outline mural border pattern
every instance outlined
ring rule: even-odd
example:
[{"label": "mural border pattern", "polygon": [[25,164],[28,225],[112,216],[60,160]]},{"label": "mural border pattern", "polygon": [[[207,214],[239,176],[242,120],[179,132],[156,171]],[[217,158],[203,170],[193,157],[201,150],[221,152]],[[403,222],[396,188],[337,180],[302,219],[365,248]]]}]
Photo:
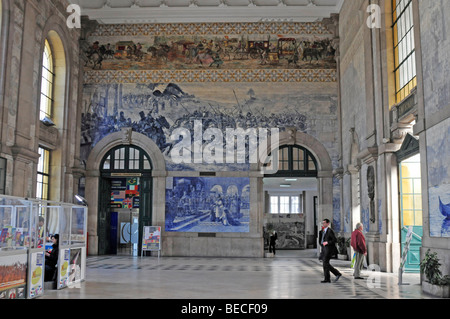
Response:
[{"label": "mural border pattern", "polygon": [[261,22],[247,23],[249,22],[237,23],[183,23],[139,24],[111,24],[99,25],[90,37],[127,36],[169,35],[206,35],[257,34],[263,35],[272,34],[307,35],[324,35],[328,36],[332,34],[323,23],[313,22],[299,22],[295,23],[291,22]]},{"label": "mural border pattern", "polygon": [[330,69],[304,69],[296,70],[284,69],[272,70],[236,69],[234,70],[138,70],[116,70],[94,71],[85,71],[84,76],[84,84],[97,84],[152,83],[167,83],[172,82],[181,83],[186,82],[190,83],[225,82],[266,82],[270,83],[277,82],[337,82],[337,71]]}]

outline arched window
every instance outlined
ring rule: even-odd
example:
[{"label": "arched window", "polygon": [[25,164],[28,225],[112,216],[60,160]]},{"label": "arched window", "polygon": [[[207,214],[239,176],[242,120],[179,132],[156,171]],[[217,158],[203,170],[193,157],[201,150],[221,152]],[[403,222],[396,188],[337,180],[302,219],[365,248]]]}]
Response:
[{"label": "arched window", "polygon": [[42,120],[47,117],[51,119],[52,115],[54,80],[55,75],[54,71],[54,67],[53,56],[49,41],[45,39],[45,44],[42,61],[42,71],[41,88],[40,111],[40,120]]},{"label": "arched window", "polygon": [[111,149],[104,158],[101,164],[101,171],[110,173],[115,171],[142,172],[150,172],[152,168],[151,162],[147,154],[141,149],[137,147],[133,146],[121,146]]},{"label": "arched window", "polygon": [[278,173],[269,175],[272,177],[287,177],[291,176],[302,177],[317,177],[318,175],[317,162],[315,158],[312,153],[305,148],[300,146],[292,145],[287,145],[285,146],[281,146],[278,151]]},{"label": "arched window", "polygon": [[[64,44],[58,32],[54,30],[50,30],[44,38],[41,60],[41,78],[39,102],[39,119],[46,125],[40,127],[40,132],[39,137],[47,135],[46,131],[53,135],[55,129],[61,131],[69,128],[64,126],[67,122],[66,120],[69,114],[66,95],[67,77],[67,64]],[[39,138],[40,160],[43,160],[43,154],[40,149],[45,149],[45,156],[44,163],[46,163],[45,174],[38,165],[37,188],[36,195],[40,197],[55,201],[61,200],[64,196],[64,189],[60,186],[63,185],[65,166],[69,164],[64,155],[67,151],[64,143],[57,143]],[[45,192],[40,190],[46,190],[46,195]]]}]

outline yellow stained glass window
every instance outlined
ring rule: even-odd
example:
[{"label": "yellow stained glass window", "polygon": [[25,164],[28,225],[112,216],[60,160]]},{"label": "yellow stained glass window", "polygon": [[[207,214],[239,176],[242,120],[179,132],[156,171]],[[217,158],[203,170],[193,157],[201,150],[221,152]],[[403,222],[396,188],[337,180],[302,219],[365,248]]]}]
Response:
[{"label": "yellow stained glass window", "polygon": [[417,87],[416,70],[415,47],[413,17],[412,4],[412,0],[393,0],[393,29],[394,51],[394,66],[396,93],[396,103],[399,103],[409,95],[413,88]]},{"label": "yellow stained glass window", "polygon": [[420,163],[420,154],[419,154],[400,162],[400,201],[402,221],[402,226],[423,226],[422,215],[422,195],[421,186]]}]

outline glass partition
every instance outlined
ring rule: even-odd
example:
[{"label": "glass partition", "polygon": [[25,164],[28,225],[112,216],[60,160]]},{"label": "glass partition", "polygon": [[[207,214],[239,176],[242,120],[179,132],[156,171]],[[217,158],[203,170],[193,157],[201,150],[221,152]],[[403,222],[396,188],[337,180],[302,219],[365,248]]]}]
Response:
[{"label": "glass partition", "polygon": [[30,205],[26,205],[26,202],[21,200],[5,198],[0,198],[0,251],[8,250],[23,249],[27,248],[30,244],[30,233],[32,229],[33,223],[31,223],[31,212]]},{"label": "glass partition", "polygon": [[52,244],[51,237],[56,234],[60,234],[60,206],[45,206],[44,210],[46,219],[46,232],[47,236],[46,237],[45,248],[46,250],[50,250],[52,248]]},{"label": "glass partition", "polygon": [[71,243],[72,245],[77,244],[84,244],[86,241],[86,219],[87,219],[85,207],[72,207],[71,226]]},{"label": "glass partition", "polygon": [[71,222],[71,207],[69,206],[63,206],[61,207],[60,216],[60,245],[66,246],[70,245],[70,240],[71,230],[70,226]]}]

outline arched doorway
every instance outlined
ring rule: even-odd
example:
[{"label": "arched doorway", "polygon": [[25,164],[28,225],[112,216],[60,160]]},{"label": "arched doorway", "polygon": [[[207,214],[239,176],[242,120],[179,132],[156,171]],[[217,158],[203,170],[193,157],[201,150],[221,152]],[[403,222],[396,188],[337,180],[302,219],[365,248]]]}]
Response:
[{"label": "arched doorway", "polygon": [[[269,233],[276,230],[278,238],[277,249],[282,250],[301,250],[311,246],[315,247],[318,225],[318,213],[316,207],[318,195],[318,164],[316,158],[309,150],[302,146],[298,145],[284,145],[279,147],[278,152],[278,170],[275,174],[265,175],[263,182],[266,204],[264,230],[265,246],[268,246]],[[311,232],[307,232],[307,224]]]},{"label": "arched doorway", "polygon": [[152,220],[152,180],[151,176],[152,166],[149,156],[139,147],[131,145],[121,145],[113,148],[105,155],[100,165],[100,175],[98,213],[99,254],[121,254],[137,256],[140,250],[143,225],[150,225]]},{"label": "arched doorway", "polygon": [[408,133],[401,147],[397,153],[399,188],[400,233],[401,251],[403,252],[405,247],[409,228],[411,227],[412,233],[410,244],[403,267],[405,272],[416,273],[420,272],[420,249],[422,245],[423,229],[422,202],[421,175],[421,169],[419,147],[419,143],[418,139]]},{"label": "arched doorway", "polygon": [[[139,226],[141,231],[143,226],[156,226],[158,220],[163,220],[164,197],[166,177],[166,168],[164,158],[159,148],[151,139],[144,135],[133,131],[129,128],[122,128],[120,132],[111,133],[96,144],[94,148],[90,151],[86,165],[85,190],[86,188],[85,197],[89,205],[88,216],[88,231],[89,255],[105,254],[109,252],[109,243],[110,229],[105,226],[107,216],[106,213],[110,209],[109,205],[111,200],[111,189],[110,184],[105,181],[101,171],[104,166],[109,153],[125,146],[133,146],[139,149],[149,158],[151,167],[151,172],[146,171],[144,166],[145,176],[150,175],[145,187],[145,192],[150,196],[140,197],[139,201],[140,207],[139,211],[142,211],[141,204],[149,208],[141,214],[147,214],[139,219]],[[144,186],[140,185],[140,193],[144,192]],[[139,238],[138,250],[140,251],[141,238]],[[99,218],[100,214],[104,214],[105,218]],[[99,226],[100,221],[104,224]],[[105,207],[104,211],[100,211]]]}]

